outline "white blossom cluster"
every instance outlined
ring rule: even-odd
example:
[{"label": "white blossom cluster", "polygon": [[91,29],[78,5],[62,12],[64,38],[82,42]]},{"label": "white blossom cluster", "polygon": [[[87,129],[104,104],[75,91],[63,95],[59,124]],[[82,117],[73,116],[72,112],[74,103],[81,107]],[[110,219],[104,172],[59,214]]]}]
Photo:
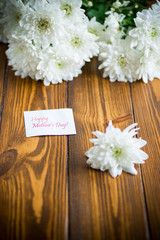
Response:
[{"label": "white blossom cluster", "polygon": [[[97,55],[100,50],[96,41],[97,37],[88,31],[88,19],[81,8],[82,2],[81,0],[26,0],[8,0],[3,2],[3,13],[0,19],[0,23],[3,27],[3,34],[8,39],[9,47],[6,53],[9,60],[9,65],[11,65],[15,71],[15,75],[21,75],[22,78],[29,76],[36,80],[43,80],[45,85],[54,84],[59,82],[72,80],[81,73],[81,69],[85,62],[86,61],[90,61],[90,58]],[[1,35],[1,41],[2,39],[2,33]]]},{"label": "white blossom cluster", "polygon": [[[148,80],[152,81],[155,77],[160,79],[160,3],[157,1],[152,7],[141,12],[137,12],[137,16],[134,20],[136,26],[133,28],[129,28],[127,34],[121,26],[121,24],[126,15],[116,13],[112,8],[110,12],[107,12],[107,16],[103,26],[99,23],[93,18],[90,22],[89,27],[89,31],[93,33],[99,37],[98,42],[100,48],[99,59],[102,63],[100,64],[99,69],[104,69],[103,76],[104,78],[109,77],[110,81],[113,82],[117,80],[123,82],[131,82],[142,79],[146,84]],[[121,2],[117,0],[113,5],[115,9],[122,6]],[[126,6],[131,1],[123,1]]]}]

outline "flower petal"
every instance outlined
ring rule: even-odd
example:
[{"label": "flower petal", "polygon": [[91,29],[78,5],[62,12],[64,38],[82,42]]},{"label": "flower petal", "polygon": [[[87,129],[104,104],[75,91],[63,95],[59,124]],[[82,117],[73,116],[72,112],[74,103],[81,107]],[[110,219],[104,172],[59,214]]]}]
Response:
[{"label": "flower petal", "polygon": [[117,177],[118,174],[117,167],[113,167],[109,169],[109,171],[110,175],[114,178]]},{"label": "flower petal", "polygon": [[127,133],[136,126],[138,125],[138,123],[134,123],[130,125],[122,131],[125,133]]},{"label": "flower petal", "polygon": [[136,175],[137,175],[137,171],[134,167],[132,168],[123,168],[123,172],[124,171],[131,174]]}]

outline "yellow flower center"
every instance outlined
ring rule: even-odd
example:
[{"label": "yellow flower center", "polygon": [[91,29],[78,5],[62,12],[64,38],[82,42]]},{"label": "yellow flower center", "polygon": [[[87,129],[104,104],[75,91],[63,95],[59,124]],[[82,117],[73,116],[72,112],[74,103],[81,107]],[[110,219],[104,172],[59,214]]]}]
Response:
[{"label": "yellow flower center", "polygon": [[121,55],[120,55],[117,60],[118,64],[121,66],[125,66],[127,62],[126,61],[125,56]]},{"label": "yellow flower center", "polygon": [[72,38],[71,42],[72,46],[77,47],[79,47],[80,46],[82,42],[77,34],[76,36]]},{"label": "yellow flower center", "polygon": [[72,11],[72,6],[68,4],[66,4],[62,6],[61,9],[61,10],[65,10],[66,11],[66,15],[70,15]]},{"label": "yellow flower center", "polygon": [[157,34],[157,32],[155,28],[152,28],[151,33],[150,31],[150,36],[153,37],[155,37]]},{"label": "yellow flower center", "polygon": [[57,65],[59,67],[63,66],[62,65],[62,63],[58,62]]},{"label": "yellow flower center", "polygon": [[120,148],[114,147],[116,148],[113,148],[112,152],[113,150],[113,154],[112,155],[116,158],[118,158],[122,153],[122,149]]},{"label": "yellow flower center", "polygon": [[38,18],[37,25],[37,26],[39,30],[44,32],[45,31],[50,27],[50,23],[48,19],[46,18],[40,18],[39,20]]}]

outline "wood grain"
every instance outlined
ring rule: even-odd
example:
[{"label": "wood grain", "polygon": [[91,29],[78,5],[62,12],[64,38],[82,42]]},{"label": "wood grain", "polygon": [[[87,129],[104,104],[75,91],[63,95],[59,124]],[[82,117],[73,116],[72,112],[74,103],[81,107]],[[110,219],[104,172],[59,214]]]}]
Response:
[{"label": "wood grain", "polygon": [[77,136],[69,136],[69,179],[70,225],[70,240],[109,239],[149,239],[148,227],[146,221],[145,206],[140,172],[138,166],[138,176],[135,177],[125,173],[115,179],[110,176],[108,172],[103,172],[92,170],[86,164],[86,158],[84,154],[92,145],[88,140],[93,137],[91,132],[96,130],[105,131],[106,125],[111,118],[116,126],[121,127],[122,129],[133,122],[132,113],[129,84],[125,83],[111,83],[107,80],[102,79],[100,74],[97,70],[97,63],[95,59],[92,64],[88,64],[83,70],[83,75],[69,84],[68,94],[69,106],[73,108],[76,124],[77,132]]},{"label": "wood grain", "polygon": [[[160,80],[156,79],[148,84],[144,84],[140,81],[132,84],[115,82],[111,83],[106,79],[102,79],[101,74],[97,69],[97,60],[95,59],[84,67],[82,75],[70,82],[46,87],[40,82],[36,82],[28,78],[24,79],[14,76],[14,72],[6,66],[5,50],[7,46],[0,44],[0,117],[0,124],[1,128],[0,139],[0,240],[20,239],[25,240],[36,239],[41,240],[100,240],[107,239],[111,240],[160,239],[160,189],[159,185],[160,179],[160,165],[159,161],[160,143]],[[104,131],[111,118],[114,125],[122,129],[135,121],[139,123],[141,129],[138,137],[145,139],[148,143],[144,149],[150,157],[143,166],[137,165],[138,175],[134,176],[125,173],[114,179],[106,172],[102,172],[91,169],[86,163],[87,159],[84,154],[92,145],[88,140],[93,137],[91,132],[97,130]],[[65,107],[72,107],[75,119],[77,135],[67,137],[61,136],[26,138],[24,126],[23,112],[29,110],[51,109]]]},{"label": "wood grain", "polygon": [[137,82],[131,85],[133,106],[135,115],[135,121],[138,122],[141,129],[140,132],[141,136],[148,142],[144,150],[149,154],[149,158],[146,162],[146,164],[141,166],[142,170],[143,181],[145,194],[145,199],[147,206],[147,212],[149,220],[149,224],[151,233],[151,238],[155,240],[159,240],[160,238],[160,177],[160,118],[160,80],[156,79],[155,80],[146,84],[141,82]]},{"label": "wood grain", "polygon": [[5,76],[5,69],[7,62],[5,54],[5,49],[6,51],[7,46],[3,44],[0,44],[0,121],[1,123],[1,118],[3,106],[2,100],[4,88]]},{"label": "wood grain", "polygon": [[45,87],[42,82],[36,82],[28,78],[24,79],[14,76],[14,72],[9,67],[7,70],[7,81],[3,107],[0,140],[1,138],[0,151],[0,227],[0,239],[44,239],[67,239],[68,223],[68,198],[67,175],[66,165],[67,157],[67,141],[65,136],[53,136],[26,138],[23,115],[23,111],[46,109],[61,108],[66,107],[66,83]]}]

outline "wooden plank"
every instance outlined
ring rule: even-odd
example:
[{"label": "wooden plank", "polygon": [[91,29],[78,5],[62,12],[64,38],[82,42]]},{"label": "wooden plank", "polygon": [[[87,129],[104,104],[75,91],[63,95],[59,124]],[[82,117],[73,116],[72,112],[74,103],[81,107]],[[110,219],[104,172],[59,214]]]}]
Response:
[{"label": "wooden plank", "polygon": [[[5,74],[6,60],[5,51],[7,46],[3,44],[0,44],[0,106],[1,106],[0,109],[0,118],[1,116],[3,105],[1,105],[4,87]],[[1,121],[1,117],[0,119]]]},{"label": "wooden plank", "polygon": [[110,176],[108,172],[102,172],[91,169],[86,163],[87,158],[83,155],[92,145],[88,140],[93,137],[91,132],[96,130],[105,131],[105,127],[107,122],[112,119],[115,126],[121,127],[122,129],[133,122],[129,87],[129,83],[111,83],[107,80],[102,79],[97,69],[97,63],[95,59],[91,64],[87,64],[83,70],[83,75],[69,84],[68,95],[69,107],[73,108],[76,123],[77,135],[73,136],[69,136],[69,182],[70,190],[69,194],[70,210],[70,240],[81,240],[116,239],[149,239],[144,200],[143,197],[143,189],[141,183],[141,178],[138,167],[138,175],[134,176],[124,173],[115,179]]},{"label": "wooden plank", "polygon": [[4,105],[2,117],[0,141],[1,139],[0,150],[0,239],[49,239],[67,239],[68,213],[68,199],[67,176],[66,166],[67,142],[65,136],[51,136],[26,138],[23,115],[23,111],[60,108],[66,107],[66,83],[45,87],[42,82],[36,82],[28,78],[22,79],[19,77],[15,77],[13,72],[9,67],[8,71],[7,86],[4,101]]},{"label": "wooden plank", "polygon": [[147,208],[152,239],[156,240],[160,240],[160,179],[160,121],[160,80],[156,79],[155,80],[146,84],[141,82],[137,82],[131,85],[133,104],[134,111],[135,115],[135,121],[138,122],[141,129],[141,135],[148,143],[145,148],[145,149],[149,156],[149,159],[147,160],[145,165],[142,165],[142,172]]}]

